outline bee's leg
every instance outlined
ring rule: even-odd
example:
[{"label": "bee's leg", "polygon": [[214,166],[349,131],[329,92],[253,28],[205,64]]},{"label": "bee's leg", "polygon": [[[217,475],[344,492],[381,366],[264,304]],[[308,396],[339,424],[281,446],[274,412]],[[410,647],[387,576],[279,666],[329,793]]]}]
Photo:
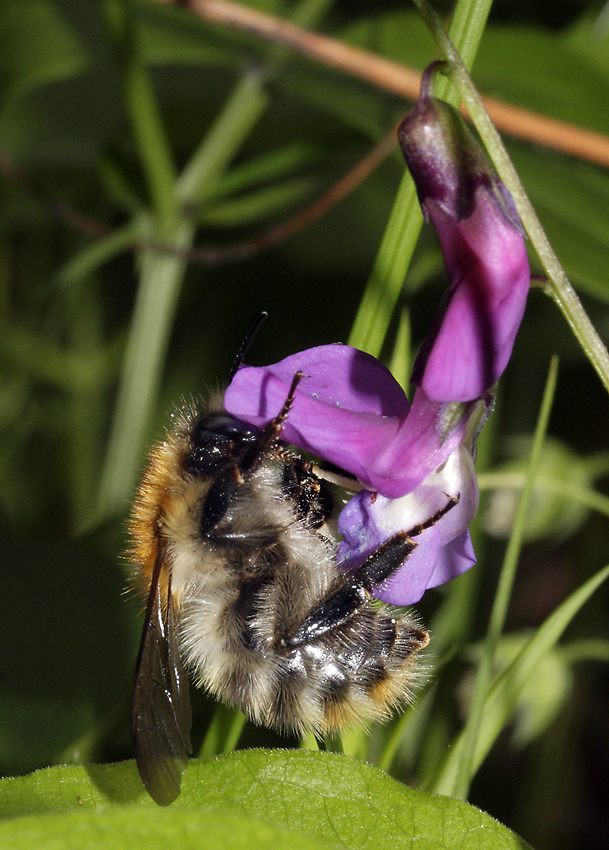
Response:
[{"label": "bee's leg", "polygon": [[452,497],[447,505],[427,520],[406,532],[399,532],[384,543],[369,555],[357,569],[345,577],[344,582],[333,592],[306,618],[293,635],[286,638],[283,642],[286,648],[291,649],[307,643],[340,626],[347,621],[366,605],[372,594],[372,590],[396,572],[416,547],[418,543],[413,539],[437,522],[458,503],[458,497]]},{"label": "bee's leg", "polygon": [[[373,587],[378,586],[398,570],[417,545],[414,538],[433,526],[458,504],[460,496],[450,497],[448,502],[445,506],[424,522],[417,525],[406,532],[401,532],[397,534],[368,556],[358,568],[353,572],[353,576],[357,578],[365,588],[371,591]],[[398,539],[403,541],[405,551],[403,555],[399,555],[399,546],[395,553],[390,552],[386,555],[383,550],[387,546]]]},{"label": "bee's leg", "polygon": [[292,382],[285,401],[280,411],[260,432],[257,438],[239,463],[238,469],[244,474],[251,469],[255,468],[266,451],[278,440],[293,403],[296,389],[300,381],[305,375],[301,372],[296,372],[293,377]]}]

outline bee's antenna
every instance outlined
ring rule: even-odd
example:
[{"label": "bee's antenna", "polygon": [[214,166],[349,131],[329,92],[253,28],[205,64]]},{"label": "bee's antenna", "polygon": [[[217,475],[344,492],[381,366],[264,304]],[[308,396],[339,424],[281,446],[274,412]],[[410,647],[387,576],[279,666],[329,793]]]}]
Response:
[{"label": "bee's antenna", "polygon": [[254,338],[260,327],[269,314],[265,311],[262,311],[256,318],[252,324],[239,350],[230,373],[229,379],[229,383],[231,382],[239,368],[242,364],[249,348]]}]

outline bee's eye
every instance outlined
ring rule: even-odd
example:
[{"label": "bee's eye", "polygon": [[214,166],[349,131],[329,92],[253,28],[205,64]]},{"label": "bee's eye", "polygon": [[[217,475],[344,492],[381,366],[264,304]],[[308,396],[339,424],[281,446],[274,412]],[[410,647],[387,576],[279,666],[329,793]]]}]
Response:
[{"label": "bee's eye", "polygon": [[217,473],[224,467],[234,463],[243,454],[245,450],[257,437],[258,431],[246,423],[226,413],[218,413],[204,417],[196,424],[191,433],[191,439],[192,449],[185,461],[185,470],[194,475],[211,475]]}]

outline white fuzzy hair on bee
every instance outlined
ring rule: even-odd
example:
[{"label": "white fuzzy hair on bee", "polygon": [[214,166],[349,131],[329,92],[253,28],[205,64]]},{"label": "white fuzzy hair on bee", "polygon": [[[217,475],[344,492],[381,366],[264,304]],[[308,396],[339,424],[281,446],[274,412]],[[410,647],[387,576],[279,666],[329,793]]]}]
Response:
[{"label": "white fuzzy hair on bee", "polygon": [[300,377],[297,373],[282,409],[263,429],[255,428],[225,412],[218,397],[200,408],[190,403],[177,414],[166,438],[153,448],[134,503],[130,524],[131,558],[148,601],[137,669],[132,711],[132,731],[139,772],[150,795],[163,806],[177,796],[190,749],[190,709],[188,677],[217,698],[242,710],[253,721],[286,734],[312,730],[318,737],[373,720],[386,720],[397,706],[410,702],[418,674],[417,653],[428,644],[429,636],[414,619],[374,600],[373,588],[393,573],[416,546],[414,538],[453,507],[453,501],[422,525],[389,539],[353,572],[343,572],[336,561],[337,542],[327,523],[334,509],[331,485],[316,474],[314,465],[283,444],[279,438]]}]

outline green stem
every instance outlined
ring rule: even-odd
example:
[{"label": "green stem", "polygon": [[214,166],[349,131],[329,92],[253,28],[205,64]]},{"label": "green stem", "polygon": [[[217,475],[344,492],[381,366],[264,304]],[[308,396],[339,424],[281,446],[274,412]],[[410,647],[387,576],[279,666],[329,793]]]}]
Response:
[{"label": "green stem", "polygon": [[108,22],[119,47],[123,64],[123,86],[125,103],[133,131],[137,149],[147,182],[153,207],[158,220],[166,228],[170,229],[175,220],[176,210],[175,198],[173,189],[177,175],[170,147],[148,70],[143,62],[137,30],[128,4],[122,0],[106,0],[105,8]]},{"label": "green stem", "polygon": [[[165,237],[165,243],[179,250],[176,255],[162,255],[149,251],[142,252],[140,281],[130,330],[109,443],[101,481],[98,506],[98,521],[123,511],[137,477],[146,430],[160,380],[186,265],[185,255],[192,245],[196,226],[191,219],[181,219]],[[231,158],[249,134],[266,106],[266,98],[260,77],[247,74],[239,81],[212,129],[192,158],[176,187],[176,195],[184,206],[193,201],[195,195],[216,184]],[[154,221],[142,235],[145,241],[160,241],[163,237]]]},{"label": "green stem", "polygon": [[[543,492],[570,499],[609,517],[609,497],[590,488],[584,487],[573,482],[547,478],[539,476],[535,479],[534,490],[538,492]],[[478,482],[481,490],[516,489],[524,489],[527,477],[524,473],[516,472],[489,472],[478,475]]]},{"label": "green stem", "polygon": [[154,210],[159,221],[169,230],[176,219],[176,208],[173,190],[176,175],[170,151],[148,73],[138,62],[132,61],[126,70],[124,86],[125,95],[137,144],[147,180]]},{"label": "green stem", "polygon": [[267,105],[268,97],[263,87],[263,74],[260,70],[246,72],[238,82],[213,126],[182,172],[176,184],[176,196],[182,206],[202,203],[213,194],[226,168],[244,142]]},{"label": "green stem", "polygon": [[[493,0],[470,0],[470,2],[457,3],[450,22],[450,36],[452,43],[459,46],[459,55],[468,69],[472,67],[487,21]],[[458,105],[459,97],[450,84],[449,80],[438,78],[434,85],[434,92],[436,96]],[[419,10],[423,14],[416,0],[412,0]]]},{"label": "green stem", "polygon": [[198,755],[199,758],[208,758],[216,755],[223,754],[233,751],[237,746],[247,719],[244,713],[236,709],[228,707],[222,704],[218,704],[215,710],[206,733]]},{"label": "green stem", "polygon": [[[100,522],[124,510],[137,476],[140,460],[140,449],[144,441],[149,415],[159,382],[186,263],[182,258],[147,252],[142,255],[141,275],[128,340],[108,447],[101,478],[96,519]],[[191,246],[195,225],[183,222],[173,236],[172,245],[185,251]]]},{"label": "green stem", "polygon": [[474,124],[500,176],[512,195],[524,227],[549,279],[547,289],[561,310],[583,350],[597,372],[605,388],[609,391],[609,352],[593,326],[557,257],[553,250],[503,144],[483,104],[459,52],[426,0],[413,0],[427,24],[439,47],[443,57],[451,66],[450,78],[466,106]]},{"label": "green stem", "polygon": [[481,662],[476,680],[470,711],[463,734],[464,742],[451,796],[466,800],[473,773],[478,742],[478,732],[491,681],[492,671],[496,650],[504,625],[514,580],[530,502],[552,405],[556,384],[558,361],[554,357],[551,362],[527,471],[527,476],[518,507],[511,536],[507,547],[491,614]]},{"label": "green stem", "polygon": [[378,357],[388,329],[420,231],[423,220],[412,179],[406,170],[403,176],[377,256],[357,313],[348,343]]}]

